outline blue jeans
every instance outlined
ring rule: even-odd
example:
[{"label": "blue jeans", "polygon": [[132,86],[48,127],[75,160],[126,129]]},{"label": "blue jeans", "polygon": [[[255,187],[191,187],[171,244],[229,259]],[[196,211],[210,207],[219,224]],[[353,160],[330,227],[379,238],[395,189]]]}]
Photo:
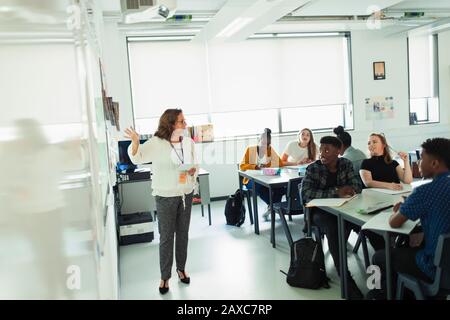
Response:
[{"label": "blue jeans", "polygon": [[[269,188],[268,188],[257,183],[256,182],[255,190],[256,188],[256,193],[268,206],[270,202],[270,199]],[[279,188],[273,189],[273,192],[272,197],[273,203],[281,202],[283,195],[286,195],[286,187],[282,188]],[[251,179],[246,186],[248,190],[252,190],[253,184],[254,183]]]}]

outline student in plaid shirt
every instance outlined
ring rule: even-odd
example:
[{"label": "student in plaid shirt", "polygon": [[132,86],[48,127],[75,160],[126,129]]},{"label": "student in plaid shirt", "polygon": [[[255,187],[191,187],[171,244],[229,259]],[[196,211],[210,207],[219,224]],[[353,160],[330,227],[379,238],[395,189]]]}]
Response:
[{"label": "student in plaid shirt", "polygon": [[[362,188],[360,181],[354,172],[352,162],[347,159],[338,157],[343,143],[336,137],[330,136],[325,136],[320,141],[320,155],[318,160],[308,166],[305,177],[302,182],[300,189],[303,203],[319,198],[337,198],[349,197],[361,192]],[[335,216],[317,208],[312,208],[311,215],[313,224],[319,227],[322,233],[326,234],[328,241],[328,247],[339,275],[339,266],[338,224]],[[349,273],[348,278],[348,291],[350,299],[361,299],[364,297]],[[345,231],[346,240],[352,230],[359,231],[359,227],[347,221]],[[367,235],[373,246],[372,239],[373,235]]]}]

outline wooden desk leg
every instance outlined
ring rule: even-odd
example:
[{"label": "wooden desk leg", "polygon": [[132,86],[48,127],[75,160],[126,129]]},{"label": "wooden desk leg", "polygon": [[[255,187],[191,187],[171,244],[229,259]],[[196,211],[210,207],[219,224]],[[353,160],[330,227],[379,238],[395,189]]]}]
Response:
[{"label": "wooden desk leg", "polygon": [[386,278],[387,296],[387,300],[392,300],[392,280],[391,261],[391,255],[390,250],[391,252],[390,243],[390,233],[385,231],[384,235],[385,245],[386,265]]}]

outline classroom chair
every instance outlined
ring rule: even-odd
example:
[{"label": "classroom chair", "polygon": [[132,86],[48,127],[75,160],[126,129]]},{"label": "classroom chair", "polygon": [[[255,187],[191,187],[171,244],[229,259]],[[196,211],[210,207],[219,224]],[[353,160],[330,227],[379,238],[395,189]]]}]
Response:
[{"label": "classroom chair", "polygon": [[433,282],[431,283],[420,280],[408,274],[398,273],[396,297],[397,301],[403,299],[404,288],[410,289],[414,294],[417,300],[423,300],[427,297],[434,297],[438,295],[450,295],[450,233],[446,234],[440,235],[435,253],[434,264],[436,267],[436,274]]}]

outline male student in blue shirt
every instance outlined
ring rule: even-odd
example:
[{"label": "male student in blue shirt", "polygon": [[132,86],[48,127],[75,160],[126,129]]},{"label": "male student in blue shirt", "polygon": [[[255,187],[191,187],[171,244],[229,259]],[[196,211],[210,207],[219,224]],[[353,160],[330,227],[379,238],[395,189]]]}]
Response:
[{"label": "male student in blue shirt", "polygon": [[[417,247],[403,248],[395,248],[391,252],[393,275],[397,277],[397,272],[409,274],[422,280],[432,282],[435,275],[434,256],[439,236],[450,232],[450,140],[443,138],[433,138],[425,141],[422,145],[421,159],[419,165],[423,177],[434,179],[429,183],[415,188],[412,194],[407,198],[403,204],[399,203],[394,206],[393,213],[389,221],[392,228],[399,228],[408,220],[420,220],[424,235],[424,243]],[[373,258],[373,264],[381,267],[384,277],[385,263],[385,256],[384,249],[376,252]],[[384,285],[381,291],[370,291],[370,298],[384,298]],[[392,284],[396,284],[395,278]]]}]

